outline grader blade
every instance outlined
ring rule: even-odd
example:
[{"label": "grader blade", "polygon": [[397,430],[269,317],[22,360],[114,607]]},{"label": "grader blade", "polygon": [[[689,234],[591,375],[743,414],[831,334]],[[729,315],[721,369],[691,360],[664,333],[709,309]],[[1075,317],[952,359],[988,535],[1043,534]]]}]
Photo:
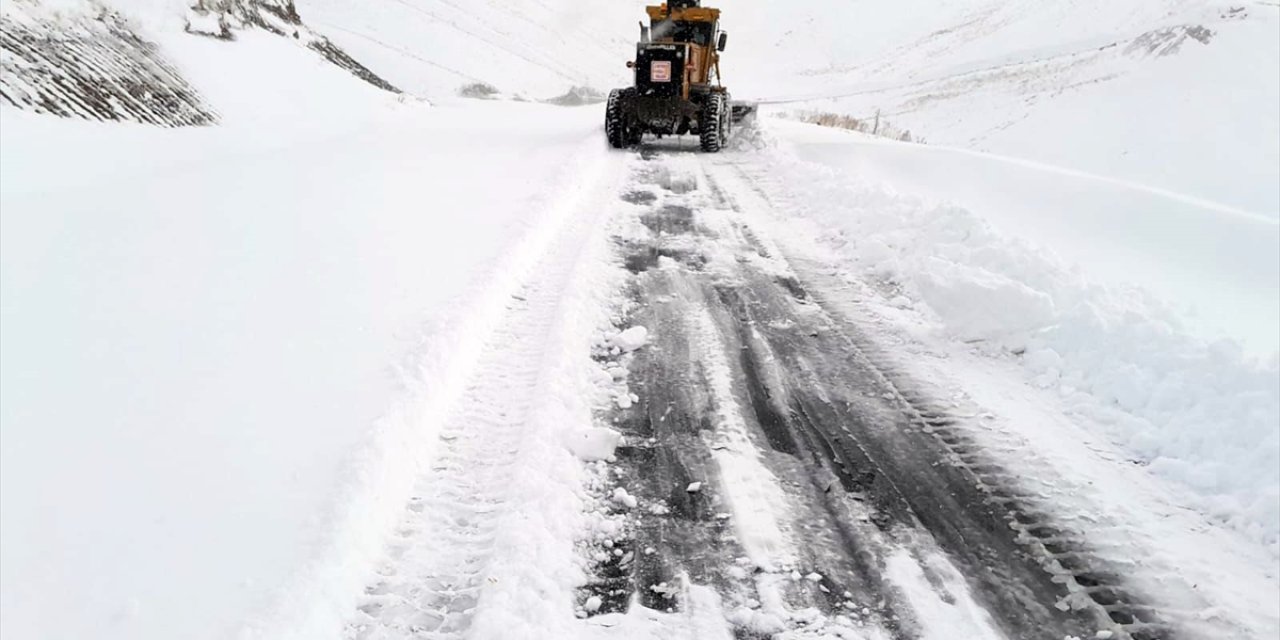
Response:
[{"label": "grader blade", "polygon": [[758,107],[758,103],[751,103],[734,101],[730,103],[732,121],[736,124],[740,123],[749,119],[753,119],[757,113]]}]

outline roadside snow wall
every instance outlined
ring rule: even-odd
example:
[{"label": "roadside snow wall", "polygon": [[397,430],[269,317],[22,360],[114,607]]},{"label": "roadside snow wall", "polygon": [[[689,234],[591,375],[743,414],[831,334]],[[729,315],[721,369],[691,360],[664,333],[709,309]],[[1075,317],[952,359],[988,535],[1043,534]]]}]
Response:
[{"label": "roadside snow wall", "polygon": [[[823,230],[821,244],[853,273],[885,290],[891,307],[919,309],[941,332],[979,352],[1020,362],[1032,386],[1055,391],[1068,412],[1094,422],[1139,465],[1193,493],[1196,507],[1276,553],[1280,553],[1280,358],[1271,342],[1247,353],[1235,339],[1243,329],[1217,339],[1192,332],[1173,303],[1199,300],[1206,289],[1227,289],[1233,281],[1251,281],[1233,296],[1236,314],[1262,314],[1275,298],[1275,272],[1265,273],[1277,252],[1277,223],[1122,183],[927,146],[888,142],[849,132],[785,122],[770,123],[786,142],[770,162],[770,179],[809,194],[818,206],[796,204],[790,209]],[[889,174],[870,171],[869,157],[882,168],[890,165],[897,153],[914,169],[905,175],[963,176],[1009,197],[1007,202],[962,199],[959,203],[923,198]],[[1181,262],[1196,265],[1178,291],[1152,278],[1181,268]],[[1081,264],[1089,254],[1076,247],[1092,237],[1113,257]],[[1061,223],[1089,229],[1082,242],[1056,230]],[[1125,267],[1145,262],[1155,266],[1146,272]],[[1190,281],[1198,271],[1205,283]]]}]

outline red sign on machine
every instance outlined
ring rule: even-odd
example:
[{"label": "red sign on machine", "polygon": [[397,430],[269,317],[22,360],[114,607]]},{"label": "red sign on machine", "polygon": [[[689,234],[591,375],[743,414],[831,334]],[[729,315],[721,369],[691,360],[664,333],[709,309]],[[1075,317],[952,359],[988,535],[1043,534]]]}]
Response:
[{"label": "red sign on machine", "polygon": [[669,61],[653,61],[651,64],[651,82],[670,82],[672,79],[672,63]]}]

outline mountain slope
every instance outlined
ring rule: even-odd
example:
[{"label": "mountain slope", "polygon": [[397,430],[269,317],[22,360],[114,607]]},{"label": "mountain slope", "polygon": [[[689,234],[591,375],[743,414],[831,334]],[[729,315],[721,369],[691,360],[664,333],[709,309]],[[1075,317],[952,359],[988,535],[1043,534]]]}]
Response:
[{"label": "mountain slope", "polygon": [[966,0],[941,3],[811,3],[814,12],[767,12],[767,2],[737,8],[732,18],[746,23],[735,35],[741,48],[730,71],[748,96],[783,102],[783,108],[819,109],[869,117],[878,112],[897,126],[931,142],[995,152],[1129,180],[1211,200],[1240,209],[1280,218],[1280,195],[1273,186],[1280,178],[1280,132],[1274,114],[1280,99],[1280,9],[1270,2],[1210,3],[1169,0],[1117,3],[1080,0],[1049,4],[1019,0]]}]

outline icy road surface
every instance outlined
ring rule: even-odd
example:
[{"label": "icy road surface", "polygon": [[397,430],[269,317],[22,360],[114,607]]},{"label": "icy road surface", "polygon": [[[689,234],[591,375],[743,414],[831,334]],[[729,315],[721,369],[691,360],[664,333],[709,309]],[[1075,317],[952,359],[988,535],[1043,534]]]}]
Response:
[{"label": "icy road surface", "polygon": [[[1277,631],[1276,586],[1266,555],[1238,547],[1230,534],[1183,507],[1113,447],[1086,436],[1033,389],[1001,376],[999,367],[946,344],[917,340],[871,317],[861,304],[864,289],[790,233],[786,207],[806,195],[787,190],[751,152],[703,157],[677,142],[609,156],[579,211],[509,308],[421,480],[346,632],[350,640],[500,638],[827,638],[840,640],[1106,638],[1137,640],[1263,638]],[[566,436],[566,421],[585,419],[584,398],[591,399],[590,423]],[[583,313],[583,303],[595,301],[612,310]]]}]

